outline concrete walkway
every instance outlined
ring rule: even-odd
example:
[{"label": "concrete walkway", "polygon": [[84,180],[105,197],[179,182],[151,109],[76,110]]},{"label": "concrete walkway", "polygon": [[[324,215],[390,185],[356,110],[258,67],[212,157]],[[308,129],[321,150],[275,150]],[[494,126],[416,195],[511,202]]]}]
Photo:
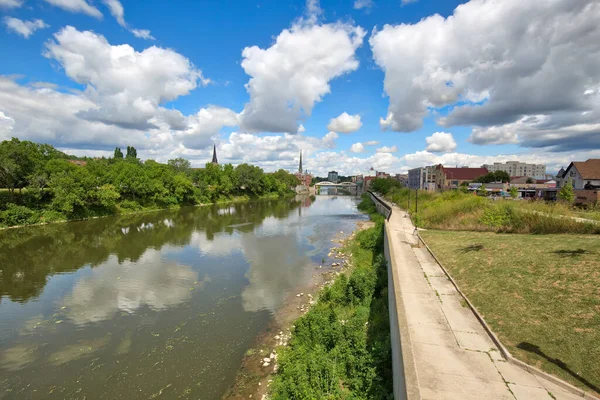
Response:
[{"label": "concrete walkway", "polygon": [[388,240],[393,251],[393,263],[400,288],[395,288],[396,296],[401,296],[405,310],[399,310],[406,318],[420,395],[421,399],[490,399],[548,399],[583,399],[557,385],[505,361],[500,352],[469,308],[461,305],[461,297],[438,264],[424,247],[420,247],[418,238],[414,233],[414,227],[406,213],[394,206],[388,225]]}]

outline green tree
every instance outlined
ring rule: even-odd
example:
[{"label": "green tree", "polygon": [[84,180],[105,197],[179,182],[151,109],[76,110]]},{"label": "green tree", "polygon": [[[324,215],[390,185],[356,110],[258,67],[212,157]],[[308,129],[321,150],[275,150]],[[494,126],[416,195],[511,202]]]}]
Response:
[{"label": "green tree", "polygon": [[50,178],[48,186],[53,196],[51,204],[52,208],[57,211],[62,212],[68,215],[74,213],[86,205],[92,193],[92,189],[94,185],[93,178],[86,169],[72,165],[70,167],[58,172],[53,173]]},{"label": "green tree", "polygon": [[559,193],[558,196],[560,199],[568,203],[573,203],[574,199],[575,199],[575,195],[573,187],[572,180],[569,178],[565,184],[564,184]]},{"label": "green tree", "polygon": [[110,184],[105,184],[96,189],[93,196],[99,205],[107,209],[111,209],[115,207],[118,199],[120,198],[120,195],[114,186]]},{"label": "green tree", "polygon": [[0,143],[0,186],[7,187],[12,193],[16,189],[21,189],[29,185],[29,178],[38,170],[42,167],[44,160],[39,148],[37,144],[29,141],[20,141],[17,137],[9,141],[4,141]]},{"label": "green tree", "polygon": [[241,164],[236,167],[236,172],[238,176],[240,188],[243,191],[248,192],[255,195],[260,195],[263,191],[263,177],[264,173],[262,169],[258,167],[247,164]]},{"label": "green tree", "polygon": [[533,178],[529,177],[528,177],[526,181],[527,184],[534,184],[535,182]]},{"label": "green tree", "polygon": [[181,172],[186,174],[190,174],[191,170],[191,164],[189,160],[180,157],[175,159],[168,160],[167,164],[173,168],[178,172]]},{"label": "green tree", "polygon": [[115,160],[122,159],[123,159],[123,154],[122,150],[118,147],[116,147],[114,151],[114,156],[113,156]]},{"label": "green tree", "polygon": [[392,189],[396,188],[400,188],[401,186],[400,182],[395,179],[391,178],[375,178],[371,184],[371,190],[375,192],[380,193],[384,195],[388,194]]},{"label": "green tree", "polygon": [[472,182],[479,183],[496,183],[494,182],[502,183],[506,183],[510,182],[510,176],[507,172],[503,171],[494,171],[496,172],[491,172],[487,174],[477,178]]},{"label": "green tree", "polygon": [[515,199],[517,198],[519,193],[517,187],[515,186],[511,186],[509,190],[509,193],[512,198]]},{"label": "green tree", "polygon": [[127,146],[126,157],[128,159],[137,159],[137,150],[132,146]]}]

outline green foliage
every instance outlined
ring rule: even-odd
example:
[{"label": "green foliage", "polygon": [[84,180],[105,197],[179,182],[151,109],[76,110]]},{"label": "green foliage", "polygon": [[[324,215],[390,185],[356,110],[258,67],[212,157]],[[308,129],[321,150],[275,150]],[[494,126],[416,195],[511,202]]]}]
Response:
[{"label": "green foliage", "polygon": [[[85,164],[79,165],[69,162],[70,157],[48,145],[13,139],[0,143],[0,186],[10,189],[0,193],[0,211],[6,210],[9,204],[23,206],[36,212],[36,219],[8,216],[3,224],[11,225],[13,220],[22,223],[37,223],[40,216],[44,220],[71,219],[110,214],[121,211],[130,212],[140,210],[229,201],[233,199],[247,199],[253,197],[276,197],[288,194],[297,181],[295,176],[282,170],[267,175],[260,167],[243,164],[235,168],[231,165],[222,166],[210,163],[203,169],[192,170],[190,162],[182,158],[173,159],[164,165],[153,160],[139,161],[135,147],[128,146],[125,159],[120,148],[115,148],[113,159],[87,159]],[[49,210],[48,218],[43,217]]]},{"label": "green foliage", "polygon": [[483,176],[477,178],[472,182],[479,183],[506,183],[510,182],[510,176],[507,172],[503,171],[494,171],[496,172],[491,172]]},{"label": "green foliage", "polygon": [[[382,235],[383,225],[380,221],[375,227],[361,232],[345,251],[352,252],[355,266],[349,277],[343,274],[339,276],[332,285],[323,289],[315,306],[295,323],[295,328],[289,347],[282,350],[279,356],[279,369],[272,386],[271,399],[393,399],[390,333],[387,302],[387,270],[381,246],[371,246],[372,239]],[[363,208],[374,210],[363,203]]]},{"label": "green foliage", "polygon": [[495,205],[489,207],[485,209],[481,218],[480,221],[488,226],[492,228],[499,228],[507,226],[513,220],[514,216],[514,210],[512,204],[505,203],[501,204]]},{"label": "green foliage", "polygon": [[371,191],[385,195],[386,195],[395,188],[403,187],[398,180],[391,178],[374,178],[371,184]]},{"label": "green foliage", "polygon": [[488,196],[488,192],[487,192],[485,184],[482,184],[477,191],[477,194],[480,196],[488,197],[486,196]]},{"label": "green foliage", "polygon": [[558,196],[560,199],[568,203],[573,203],[575,196],[571,179],[569,178],[565,184],[564,184],[559,193]]},{"label": "green foliage", "polygon": [[509,195],[510,193],[511,198],[515,199],[517,198],[519,193],[517,187],[515,186],[511,186],[509,190]]},{"label": "green foliage", "polygon": [[191,165],[190,161],[180,157],[175,159],[168,160],[167,164],[171,167],[178,172],[183,172],[181,173],[189,174],[191,171]]},{"label": "green foliage", "polygon": [[15,204],[8,204],[5,211],[0,211],[0,225],[9,226],[30,224],[38,222],[39,218],[36,212],[24,206],[20,206]]},{"label": "green foliage", "polygon": [[126,154],[126,158],[129,159],[137,159],[137,150],[132,146],[127,146]]}]

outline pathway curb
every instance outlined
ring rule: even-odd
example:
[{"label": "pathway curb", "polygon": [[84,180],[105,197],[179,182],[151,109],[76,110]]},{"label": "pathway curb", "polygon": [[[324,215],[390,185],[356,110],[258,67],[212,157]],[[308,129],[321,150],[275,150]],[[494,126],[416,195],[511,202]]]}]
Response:
[{"label": "pathway curb", "polygon": [[541,377],[561,387],[571,393],[581,397],[587,400],[600,400],[600,397],[582,390],[557,377],[542,371],[526,363],[513,357],[511,353],[505,348],[492,330],[488,325],[475,307],[461,290],[450,274],[417,231],[418,238],[438,264],[457,291],[467,304],[490,338],[499,349],[503,357],[508,362],[528,371],[533,374]]}]

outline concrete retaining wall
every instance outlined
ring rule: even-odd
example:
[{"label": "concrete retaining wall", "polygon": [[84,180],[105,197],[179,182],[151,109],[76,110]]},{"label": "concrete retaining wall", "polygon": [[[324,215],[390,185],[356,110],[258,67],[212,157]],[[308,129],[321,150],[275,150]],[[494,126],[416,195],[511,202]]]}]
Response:
[{"label": "concrete retaining wall", "polygon": [[[410,341],[408,323],[405,316],[402,312],[404,308],[397,271],[392,242],[388,239],[391,234],[389,225],[386,221],[384,232],[384,254],[387,262],[388,280],[388,299],[392,355],[394,399],[399,400],[416,400],[421,398]],[[371,198],[376,205],[378,212],[389,220],[392,212],[391,208],[377,197],[374,193],[369,192]]]}]

